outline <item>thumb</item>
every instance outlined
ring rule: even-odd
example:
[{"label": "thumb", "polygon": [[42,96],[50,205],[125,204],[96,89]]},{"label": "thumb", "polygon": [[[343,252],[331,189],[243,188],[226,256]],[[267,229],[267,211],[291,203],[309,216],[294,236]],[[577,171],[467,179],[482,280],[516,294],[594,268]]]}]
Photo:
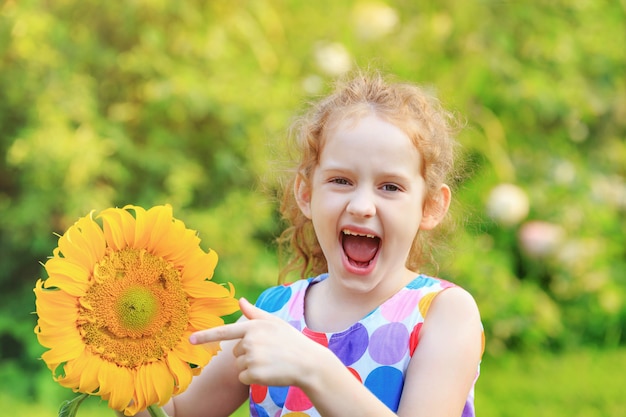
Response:
[{"label": "thumb", "polygon": [[252,304],[245,298],[241,297],[239,300],[239,305],[242,312],[245,317],[251,320],[256,319],[273,319],[274,317],[273,315],[257,307]]}]

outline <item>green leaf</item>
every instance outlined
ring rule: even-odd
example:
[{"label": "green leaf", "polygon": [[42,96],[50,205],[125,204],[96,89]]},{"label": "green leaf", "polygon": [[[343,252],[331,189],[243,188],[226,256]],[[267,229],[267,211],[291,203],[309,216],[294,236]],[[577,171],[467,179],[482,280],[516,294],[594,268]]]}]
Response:
[{"label": "green leaf", "polygon": [[63,402],[59,410],[58,417],[75,417],[77,412],[80,405],[88,396],[88,394],[82,393],[71,400]]}]

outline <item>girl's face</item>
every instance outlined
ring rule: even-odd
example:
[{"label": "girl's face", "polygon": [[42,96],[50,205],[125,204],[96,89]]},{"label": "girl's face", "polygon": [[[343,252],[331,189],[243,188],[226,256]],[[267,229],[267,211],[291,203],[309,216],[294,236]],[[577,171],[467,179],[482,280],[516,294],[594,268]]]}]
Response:
[{"label": "girl's face", "polygon": [[413,241],[419,229],[430,229],[437,224],[447,209],[449,198],[449,189],[444,185],[441,192],[444,211],[424,209],[425,184],[421,172],[421,155],[410,139],[401,129],[373,115],[341,121],[329,131],[324,143],[318,164],[309,183],[301,179],[296,182],[296,194],[300,207],[305,215],[311,219],[319,242],[327,260],[330,276],[338,279],[349,288],[361,291],[369,291],[380,285],[398,287],[415,274],[405,268],[405,264]]}]

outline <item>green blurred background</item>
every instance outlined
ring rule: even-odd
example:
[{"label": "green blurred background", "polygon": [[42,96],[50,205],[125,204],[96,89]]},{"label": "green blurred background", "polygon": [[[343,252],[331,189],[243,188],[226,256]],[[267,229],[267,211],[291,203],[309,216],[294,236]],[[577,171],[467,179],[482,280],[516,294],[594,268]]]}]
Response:
[{"label": "green blurred background", "polygon": [[[284,141],[291,118],[309,101],[326,93],[329,81],[358,66],[376,68],[402,79],[425,85],[468,122],[461,135],[463,171],[456,180],[455,230],[446,249],[438,252],[439,274],[467,288],[477,298],[483,317],[487,340],[482,376],[477,387],[477,407],[480,416],[626,416],[626,400],[619,388],[626,386],[626,150],[626,1],[597,0],[355,1],[322,0],[188,1],[2,0],[0,8],[0,404],[14,416],[54,416],[60,401],[73,395],[55,384],[39,357],[44,349],[36,342],[33,285],[44,273],[40,264],[56,245],[56,237],[81,216],[113,206],[172,204],[175,216],[200,233],[203,246],[215,249],[221,255],[215,279],[234,282],[239,294],[255,300],[262,289],[276,282],[278,268],[274,240],[281,228],[276,213],[276,175],[285,165]],[[97,399],[91,399],[83,415],[112,415]]]}]

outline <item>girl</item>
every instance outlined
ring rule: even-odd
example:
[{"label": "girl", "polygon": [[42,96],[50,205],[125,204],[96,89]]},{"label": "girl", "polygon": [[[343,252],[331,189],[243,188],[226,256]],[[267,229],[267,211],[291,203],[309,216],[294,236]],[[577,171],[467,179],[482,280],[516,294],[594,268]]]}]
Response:
[{"label": "girl", "polygon": [[453,146],[449,114],[419,88],[408,84],[388,83],[378,74],[360,74],[347,83],[339,84],[332,95],[318,103],[296,126],[301,159],[282,205],[282,214],[292,224],[282,237],[292,245],[294,256],[286,271],[297,269],[309,278],[265,290],[254,306],[244,299],[239,300],[243,316],[239,322],[192,334],[191,343],[222,342],[222,350],[189,388],[164,407],[171,417],[228,416],[249,397],[251,416],[474,416],[473,392],[482,353],[482,329],[478,309],[472,297],[457,285],[418,273],[424,257],[423,234],[440,224],[450,205],[451,190],[444,182],[453,165]]}]

